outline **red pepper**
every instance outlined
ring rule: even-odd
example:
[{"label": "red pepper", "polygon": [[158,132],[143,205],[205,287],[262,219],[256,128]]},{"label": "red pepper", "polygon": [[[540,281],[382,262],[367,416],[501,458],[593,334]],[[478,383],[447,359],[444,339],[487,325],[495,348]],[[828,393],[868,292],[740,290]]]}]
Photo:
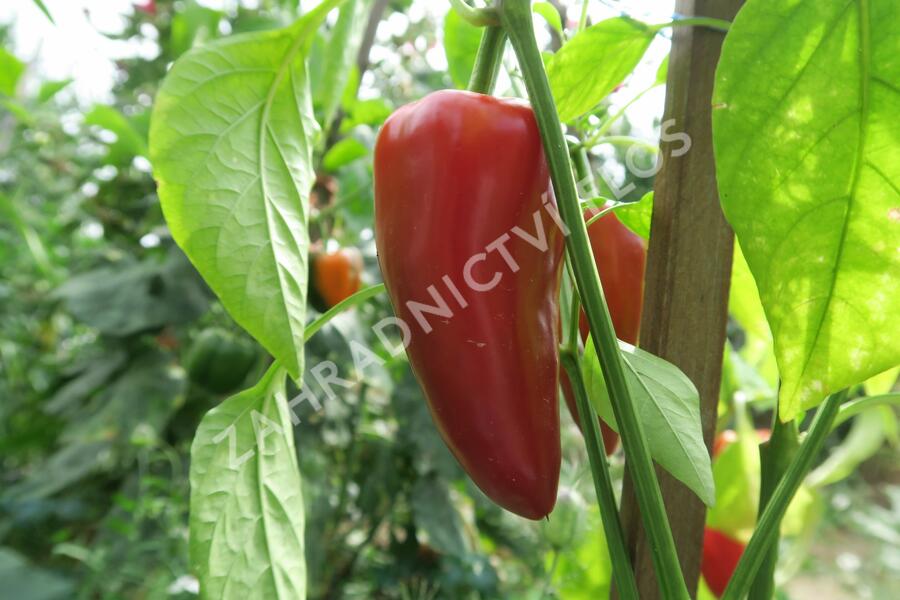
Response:
[{"label": "red pepper", "polygon": [[[641,315],[643,291],[643,281],[646,257],[646,245],[643,239],[622,224],[614,214],[610,213],[600,218],[588,227],[588,235],[601,282],[617,337],[632,345],[637,345]],[[571,414],[577,425],[581,427],[568,376],[563,372],[562,377],[563,395]],[[618,442],[618,434],[600,419],[601,431],[607,455],[614,452]],[[586,340],[589,333],[589,326],[583,309],[580,313],[579,324],[582,340]],[[598,213],[600,209],[592,208],[583,213],[586,221]]]},{"label": "red pepper", "polygon": [[312,252],[310,259],[311,275],[310,300],[317,309],[323,312],[357,292],[360,287],[363,268],[363,258],[359,249],[352,247],[338,249],[333,252]]},{"label": "red pepper", "polygon": [[382,274],[397,316],[411,329],[407,352],[440,434],[473,481],[499,505],[526,518],[539,519],[551,512],[556,499],[561,457],[558,406],[559,287],[563,237],[537,125],[531,108],[520,101],[458,91],[438,91],[393,113],[382,128],[375,147],[375,234]]},{"label": "red pepper", "polygon": [[704,531],[704,541],[702,553],[701,570],[703,577],[711,591],[718,597],[722,595],[743,553],[746,545],[717,530],[707,527]]}]

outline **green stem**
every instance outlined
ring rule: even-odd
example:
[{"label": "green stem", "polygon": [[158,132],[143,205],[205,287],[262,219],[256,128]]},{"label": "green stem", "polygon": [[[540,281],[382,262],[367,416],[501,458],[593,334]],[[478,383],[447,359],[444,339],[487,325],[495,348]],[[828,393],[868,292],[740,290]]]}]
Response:
[{"label": "green stem", "polygon": [[582,31],[586,27],[587,23],[588,13],[588,8],[589,0],[583,0],[582,3],[581,12],[578,24],[578,32]]},{"label": "green stem", "polygon": [[612,565],[614,581],[620,598],[624,600],[637,600],[639,596],[633,571],[625,543],[624,532],[620,521],[612,482],[602,440],[597,416],[589,403],[582,374],[580,368],[577,353],[569,349],[563,350],[560,354],[562,364],[568,375],[575,398],[577,410],[585,441],[599,509]]},{"label": "green stem", "polygon": [[661,84],[655,82],[654,84],[642,90],[621,107],[615,114],[610,117],[595,131],[591,135],[582,145],[586,148],[590,148],[596,145],[619,119],[624,115],[628,108],[638,101],[646,94]]},{"label": "green stem", "polygon": [[[760,489],[758,515],[762,515],[770,500],[779,482],[787,471],[797,452],[799,446],[797,421],[782,423],[775,413],[770,439],[759,447],[761,467],[761,485]],[[774,575],[778,557],[778,545],[773,543],[765,554],[760,569],[752,583],[749,596],[749,600],[770,600],[774,591]],[[775,527],[780,530],[780,518]]]},{"label": "green stem", "polygon": [[778,526],[789,504],[810,468],[831,428],[840,406],[847,396],[847,389],[828,397],[819,408],[796,456],[779,482],[759,520],[756,528],[721,599],[722,600],[739,600],[745,597],[749,590],[754,577],[765,560],[768,547],[778,540]]},{"label": "green stem", "polygon": [[684,17],[686,18],[675,19],[666,23],[650,26],[651,30],[655,32],[668,27],[685,26],[695,26],[704,27],[720,31],[727,32],[731,26],[730,22],[726,20],[708,17]]},{"label": "green stem", "polygon": [[364,302],[374,296],[384,292],[385,288],[385,284],[377,284],[358,291],[329,309],[306,327],[304,333],[304,342],[308,341],[312,337],[326,324],[333,318],[342,312],[356,305]]},{"label": "green stem", "polygon": [[658,154],[659,150],[658,145],[652,142],[631,136],[607,136],[594,139],[593,138],[591,146],[607,143],[615,145],[622,145],[629,146],[636,145],[642,147],[652,154]]},{"label": "green stem", "polygon": [[566,239],[566,245],[603,373],[609,389],[615,418],[618,422],[628,460],[626,464],[633,479],[640,510],[649,539],[656,573],[663,597],[674,600],[689,599],[650,454],[646,444],[643,429],[626,383],[624,367],[613,327],[600,284],[579,202],[566,144],[539,50],[535,39],[529,0],[503,0],[500,4],[500,18],[513,46],[520,65],[542,138],[561,215],[570,232]]},{"label": "green stem", "polygon": [[506,40],[506,35],[501,27],[489,26],[484,29],[467,90],[483,94],[490,94],[495,84],[501,63]]},{"label": "green stem", "polygon": [[842,405],[832,426],[832,430],[836,428],[848,420],[871,407],[883,405],[900,405],[900,393],[889,393],[887,394],[859,398]]},{"label": "green stem", "polygon": [[496,13],[493,9],[481,8],[477,8],[470,6],[463,0],[449,0],[453,10],[464,20],[470,24],[477,27],[490,26],[498,25],[498,19]]}]

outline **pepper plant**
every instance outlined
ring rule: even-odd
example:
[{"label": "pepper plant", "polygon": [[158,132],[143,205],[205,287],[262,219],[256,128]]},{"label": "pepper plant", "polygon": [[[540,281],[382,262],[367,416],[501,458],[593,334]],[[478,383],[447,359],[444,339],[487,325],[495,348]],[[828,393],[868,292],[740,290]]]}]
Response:
[{"label": "pepper plant", "polygon": [[[688,598],[697,583],[685,581],[653,462],[677,478],[709,506],[716,498],[712,465],[702,436],[698,393],[688,377],[672,364],[617,339],[583,215],[604,194],[580,195],[576,180],[584,150],[609,139],[609,124],[592,125],[593,111],[636,66],[659,32],[683,26],[727,31],[713,91],[713,148],[715,159],[721,209],[735,233],[771,332],[779,382],[771,439],[763,448],[758,522],[722,597],[772,598],[779,531],[784,516],[836,422],[867,407],[897,402],[896,393],[847,402],[862,382],[900,364],[900,147],[897,127],[900,7],[890,0],[748,0],[733,24],[699,16],[653,25],[622,17],[587,25],[586,7],[573,34],[554,55],[543,57],[535,37],[535,9],[546,17],[546,3],[504,0],[479,8],[453,0],[454,18],[484,29],[468,87],[473,93],[490,94],[502,66],[524,84],[553,188],[551,208],[565,234],[565,270],[552,272],[563,281],[561,297],[537,302],[533,314],[516,314],[511,333],[538,318],[547,331],[562,328],[559,360],[551,337],[550,384],[555,408],[558,364],[564,366],[582,425],[617,594],[628,599],[639,593],[600,432],[598,414],[620,434],[662,598]],[[313,151],[329,131],[331,108],[317,124],[311,101],[309,56],[316,32],[333,9],[340,9],[335,32],[350,36],[361,1],[324,0],[287,28],[236,35],[195,47],[174,63],[155,101],[150,131],[150,155],[165,217],[173,237],[235,320],[275,359],[260,381],[211,410],[201,422],[191,451],[191,560],[205,597],[304,598],[307,586],[302,488],[292,429],[295,406],[311,398],[304,383],[304,346],[332,317],[385,291],[381,285],[362,290],[310,322],[307,317],[310,190],[315,186]],[[523,482],[497,492],[491,454],[474,458],[463,447],[471,431],[447,420],[455,399],[441,399],[434,356],[416,339],[408,350],[442,434],[479,486],[506,507],[535,518],[548,513],[547,499],[515,496],[534,492]],[[408,299],[399,290],[415,276],[415,264],[431,257],[403,254],[418,227],[434,239],[433,252],[466,234],[414,210],[396,222],[375,215],[388,291],[396,308]],[[485,408],[490,424],[474,411],[470,429],[518,440],[517,420]],[[635,206],[614,202],[607,206],[637,231],[652,200],[648,196]],[[376,163],[376,201],[396,201],[400,192],[381,181],[395,165]],[[484,368],[504,368],[513,349],[492,338]],[[519,274],[521,290],[555,283],[538,270]],[[535,387],[522,393],[523,413],[549,400]],[[339,68],[323,79],[336,99],[348,81]],[[411,172],[432,150],[419,148],[415,155],[391,154]],[[445,351],[467,353],[460,363],[478,362],[478,339]],[[581,306],[591,333],[582,353],[577,323]],[[551,453],[556,465],[538,471],[555,493],[559,458]],[[403,122],[404,135],[414,136],[419,123]],[[816,414],[802,433],[798,425],[813,408]],[[507,39],[515,60],[502,65]],[[288,378],[299,386],[299,396],[288,395]],[[510,318],[508,313],[486,311],[487,318]],[[439,193],[425,185],[408,193]],[[440,164],[421,162],[445,177]],[[492,156],[471,157],[489,166]],[[445,148],[436,158],[457,157]],[[520,191],[531,203],[534,188]],[[421,212],[441,207],[424,202]]]}]

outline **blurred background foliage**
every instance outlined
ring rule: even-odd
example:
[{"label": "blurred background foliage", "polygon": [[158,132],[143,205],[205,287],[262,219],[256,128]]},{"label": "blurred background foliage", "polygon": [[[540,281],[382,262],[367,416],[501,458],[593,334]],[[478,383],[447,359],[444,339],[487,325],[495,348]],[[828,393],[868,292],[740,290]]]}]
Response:
[{"label": "blurred background foliage", "polygon": [[[191,598],[198,590],[187,564],[188,463],[191,439],[201,416],[226,396],[257,380],[270,360],[229,318],[167,234],[146,156],[149,109],[169,64],[193,45],[219,36],[286,25],[299,15],[298,2],[269,0],[214,9],[190,0],[135,3],[122,30],[103,35],[150,45],[156,50],[118,60],[111,102],[91,105],[66,92],[72,80],[48,80],[15,55],[9,23],[0,23],[0,552],[0,598],[21,600],[67,598]],[[307,556],[311,598],[594,598],[606,595],[610,572],[580,434],[564,413],[564,464],[560,505],[547,523],[529,523],[495,507],[470,483],[438,437],[404,356],[367,370],[360,382],[323,399],[321,409],[306,404],[295,432],[307,513]],[[378,127],[395,107],[441,87],[465,87],[480,33],[435,4],[402,0],[359,0],[339,18],[335,12],[315,40],[310,65],[315,108],[324,132],[316,156],[318,177],[311,201],[311,238],[325,247],[356,246],[364,253],[367,284],[379,281],[373,237],[371,150]],[[900,574],[900,478],[896,460],[897,420],[888,408],[850,422],[833,438],[831,458],[823,463],[786,523],[791,597],[820,597],[823,578],[857,598],[883,598]],[[722,392],[722,427],[734,427],[745,442],[768,421],[775,385],[769,335],[748,274],[739,256],[732,293],[732,319]],[[334,360],[344,378],[352,379],[351,340],[376,348],[370,326],[391,311],[384,296],[332,321],[307,345],[307,366]],[[709,516],[713,524],[745,536],[755,520],[753,445],[749,454],[731,450],[730,466],[715,469],[721,506]],[[625,199],[638,200],[652,187],[652,178],[636,178],[623,168],[625,147],[605,147],[592,152],[594,169],[606,169],[618,185],[635,184]],[[540,3],[547,49],[557,48],[561,35],[547,3]],[[571,133],[584,136],[614,110],[606,102]],[[522,95],[513,61],[509,57],[500,92]],[[627,137],[634,126],[626,116],[607,133]],[[571,24],[564,10],[577,16],[581,3],[563,3],[560,23]],[[896,372],[870,384],[885,392],[896,382]],[[658,131],[658,116],[650,113],[642,130]],[[644,88],[625,89],[616,109]],[[615,477],[621,478],[622,453],[612,458]]]}]

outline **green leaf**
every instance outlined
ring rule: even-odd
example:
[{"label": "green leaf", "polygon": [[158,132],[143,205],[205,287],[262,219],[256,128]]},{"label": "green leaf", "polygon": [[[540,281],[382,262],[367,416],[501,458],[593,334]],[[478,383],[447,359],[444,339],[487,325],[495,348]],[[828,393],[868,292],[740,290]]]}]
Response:
[{"label": "green leaf", "polygon": [[866,394],[871,396],[873,395],[886,394],[892,390],[897,382],[900,375],[900,367],[895,367],[870,378],[864,382]]},{"label": "green leaf", "polygon": [[563,27],[559,12],[553,4],[549,2],[536,2],[532,8],[533,12],[544,18],[551,27],[561,35],[563,34]]},{"label": "green leaf", "polygon": [[617,17],[602,21],[581,31],[565,44],[550,60],[547,69],[553,96],[556,101],[560,118],[563,122],[570,121],[589,111],[599,103],[634,70],[652,41],[655,34],[644,24],[625,17]]},{"label": "green leaf", "polygon": [[332,172],[336,171],[341,167],[367,155],[369,151],[362,143],[351,137],[347,137],[342,139],[329,149],[323,158],[323,167],[328,171]]},{"label": "green leaf", "polygon": [[[610,597],[612,578],[612,565],[597,504],[592,502],[587,504],[582,527],[591,534],[578,537],[558,555],[557,569],[552,573],[554,586],[558,592],[560,598],[568,600],[593,600]],[[549,516],[552,523],[553,514]]]},{"label": "green leaf", "polygon": [[43,103],[48,101],[54,97],[58,93],[72,83],[73,79],[69,78],[61,80],[53,80],[44,82],[40,87],[37,98],[39,103]]},{"label": "green leaf", "polygon": [[892,0],[859,1],[831,0],[821,2],[748,0],[726,38],[716,76],[713,123],[717,176],[723,209],[738,238],[756,282],[772,333],[781,380],[779,414],[784,421],[821,402],[827,395],[900,364],[900,347],[895,338],[900,326],[900,182],[900,132],[896,116],[900,111],[900,40],[894,26],[900,19],[900,5]]},{"label": "green leaf", "polygon": [[18,600],[63,600],[74,597],[75,590],[74,582],[48,570],[40,568],[29,563],[26,558],[11,548],[0,547],[0,581],[4,582],[3,597]]},{"label": "green leaf", "polygon": [[350,111],[349,118],[342,123],[341,131],[348,131],[356,126],[361,125],[377,126],[384,122],[394,109],[384,99],[370,99],[353,102]]},{"label": "green leaf", "polygon": [[10,97],[15,95],[17,85],[20,78],[24,71],[25,65],[18,58],[0,46],[0,93]]},{"label": "green leaf", "polygon": [[210,300],[208,293],[180,252],[175,249],[164,264],[148,261],[103,267],[74,276],[53,292],[52,298],[63,300],[69,313],[76,319],[108,335],[125,336],[169,325],[187,323],[197,318],[207,310]]},{"label": "green leaf", "polygon": [[622,204],[615,209],[615,213],[619,220],[631,230],[638,235],[646,240],[649,240],[653,205],[653,191],[651,190],[644,195],[639,201]]},{"label": "green leaf", "polygon": [[223,12],[198,5],[194,0],[189,0],[172,18],[170,41],[172,55],[178,57],[191,48],[197,42],[204,41],[216,36]]},{"label": "green leaf", "polygon": [[729,291],[729,312],[739,322],[745,333],[746,339],[740,351],[741,358],[749,365],[754,368],[770,387],[775,387],[778,380],[777,366],[774,357],[772,336],[759,295],[758,289],[738,243],[735,244],[731,279]]},{"label": "green leaf", "polygon": [[279,360],[296,380],[300,374],[306,306],[308,230],[308,196],[313,182],[312,147],[319,130],[313,116],[304,60],[311,38],[329,10],[341,0],[326,0],[287,29],[234,36],[190,51],[176,62],[163,83],[154,106],[150,134],[150,153],[164,214],[173,236],[235,320]]},{"label": "green leaf", "polygon": [[43,0],[32,0],[36,6],[46,17],[49,21],[55,25],[55,22],[51,14],[45,4]]},{"label": "green leaf", "polygon": [[108,144],[108,151],[105,159],[107,163],[115,165],[129,165],[135,156],[146,156],[148,153],[145,135],[141,132],[136,123],[126,117],[114,107],[102,105],[96,105],[85,115],[84,124],[93,125],[111,132],[116,136],[116,140]]},{"label": "green leaf", "polygon": [[368,11],[368,2],[361,0],[349,0],[341,6],[339,16],[326,46],[323,61],[321,87],[314,90],[317,107],[321,107],[321,121],[323,128],[327,130],[341,101],[341,97],[347,86],[351,69],[354,65],[360,40],[367,21]]},{"label": "green leaf", "polygon": [[666,84],[669,62],[670,55],[667,54],[661,63],[657,70],[655,82],[656,85],[661,85]]},{"label": "green leaf", "polygon": [[482,29],[466,22],[452,9],[447,12],[444,22],[443,39],[449,73],[454,84],[458,88],[462,89],[466,88],[472,73],[475,59],[482,35]]},{"label": "green leaf", "polygon": [[421,540],[442,554],[463,558],[470,552],[464,533],[463,522],[456,508],[451,501],[451,495],[444,482],[435,478],[419,479],[414,486],[410,500],[417,528],[420,532]]},{"label": "green leaf", "polygon": [[[686,485],[708,506],[713,505],[715,492],[709,455],[703,440],[700,424],[699,395],[693,383],[673,364],[619,340],[619,344],[624,360],[626,379],[642,423],[652,458],[663,468]],[[614,429],[618,431],[607,390],[593,343],[588,338],[582,363],[586,386],[591,400],[600,416]]]},{"label": "green leaf", "polygon": [[747,424],[739,429],[737,441],[725,447],[716,458],[712,466],[715,485],[715,506],[708,511],[706,525],[742,539],[752,532],[756,523],[760,481],[760,471],[759,438],[751,425]]},{"label": "green leaf", "polygon": [[291,420],[285,390],[285,372],[275,363],[256,386],[228,399],[205,415],[201,422],[191,448],[190,559],[192,569],[201,582],[201,597],[248,600],[279,598],[304,599],[306,594],[306,567],[304,553],[304,506]]}]

